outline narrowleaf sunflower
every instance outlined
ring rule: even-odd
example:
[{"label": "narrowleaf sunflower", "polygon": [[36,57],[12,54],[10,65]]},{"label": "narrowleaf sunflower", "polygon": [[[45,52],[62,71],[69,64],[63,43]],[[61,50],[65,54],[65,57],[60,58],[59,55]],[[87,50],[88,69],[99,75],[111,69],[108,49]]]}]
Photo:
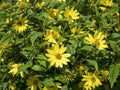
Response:
[{"label": "narrowleaf sunflower", "polygon": [[54,66],[58,68],[59,67],[61,67],[62,69],[64,63],[65,66],[66,64],[67,66],[67,62],[69,62],[68,56],[69,58],[71,55],[72,54],[64,53],[65,52],[67,48],[66,47],[65,48],[63,44],[60,48],[59,45],[56,43],[53,47],[51,51],[51,49],[47,49],[48,54],[47,52],[46,56],[49,57],[48,60],[50,62],[50,66],[56,65]]},{"label": "narrowleaf sunflower", "polygon": [[86,75],[82,75],[83,79],[82,77],[82,81],[84,82],[83,88],[86,90],[92,90],[96,88],[94,87],[97,87],[103,84],[101,83],[100,79],[93,73],[89,73],[89,71]]},{"label": "narrowleaf sunflower", "polygon": [[16,31],[16,32],[21,33],[24,31],[26,31],[26,30],[28,26],[28,21],[25,16],[24,18],[20,17],[18,20],[16,20],[13,26]]}]

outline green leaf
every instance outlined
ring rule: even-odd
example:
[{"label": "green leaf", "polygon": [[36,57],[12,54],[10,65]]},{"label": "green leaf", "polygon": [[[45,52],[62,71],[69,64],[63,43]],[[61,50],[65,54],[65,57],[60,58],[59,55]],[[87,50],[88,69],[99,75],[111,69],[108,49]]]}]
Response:
[{"label": "green leaf", "polygon": [[67,45],[67,52],[72,54],[76,54],[74,53],[76,52],[74,47],[71,45]]},{"label": "green leaf", "polygon": [[119,67],[116,65],[110,65],[109,71],[110,73],[109,79],[111,88],[112,88],[119,74]]},{"label": "green leaf", "polygon": [[43,82],[43,84],[47,87],[51,86],[55,86],[54,82],[52,78],[46,78]]},{"label": "green leaf", "polygon": [[5,43],[10,41],[11,37],[7,34],[7,35],[3,33],[3,35],[0,41],[0,43]]},{"label": "green leaf", "polygon": [[40,63],[40,65],[41,65],[45,67],[46,67],[46,61],[44,60],[38,60],[36,61]]},{"label": "green leaf", "polygon": [[20,53],[26,57],[27,59],[29,55],[29,52],[25,51],[20,51]]},{"label": "green leaf", "polygon": [[35,31],[31,32],[30,37],[30,39],[33,46],[35,41],[39,36],[42,36],[42,33],[41,33]]},{"label": "green leaf", "polygon": [[61,90],[68,90],[68,89],[67,85],[64,85]]},{"label": "green leaf", "polygon": [[92,48],[92,46],[85,45],[87,46],[84,46],[80,49],[83,50],[88,51],[92,51],[93,46]]},{"label": "green leaf", "polygon": [[95,71],[98,71],[98,65],[97,61],[93,60],[87,60],[87,61],[90,65],[95,66],[93,67],[97,70]]},{"label": "green leaf", "polygon": [[116,52],[118,52],[119,48],[116,43],[115,41],[110,41],[110,45],[112,49]]},{"label": "green leaf", "polygon": [[8,82],[6,82],[2,84],[3,88],[2,86],[2,90],[6,90],[8,85]]},{"label": "green leaf", "polygon": [[40,65],[34,65],[31,69],[35,70],[36,71],[41,71],[41,69]]},{"label": "green leaf", "polygon": [[47,59],[43,54],[39,54],[36,58],[42,60],[47,60]]},{"label": "green leaf", "polygon": [[111,37],[114,39],[119,38],[120,38],[120,34],[118,33],[112,33]]},{"label": "green leaf", "polygon": [[64,83],[65,81],[65,77],[63,75],[59,75],[55,77],[55,80],[59,81]]}]

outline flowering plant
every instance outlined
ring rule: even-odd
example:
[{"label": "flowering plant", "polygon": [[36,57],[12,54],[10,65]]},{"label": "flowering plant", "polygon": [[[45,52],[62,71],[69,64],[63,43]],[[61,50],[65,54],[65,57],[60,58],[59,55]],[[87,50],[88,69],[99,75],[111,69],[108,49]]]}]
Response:
[{"label": "flowering plant", "polygon": [[112,90],[120,90],[120,76],[120,33],[120,4],[119,0],[2,0],[0,3],[0,90]]}]

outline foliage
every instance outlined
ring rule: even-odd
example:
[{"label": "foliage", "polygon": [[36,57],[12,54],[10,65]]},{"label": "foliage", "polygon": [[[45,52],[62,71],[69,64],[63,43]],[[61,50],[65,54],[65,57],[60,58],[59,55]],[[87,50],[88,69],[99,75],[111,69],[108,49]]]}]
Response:
[{"label": "foliage", "polygon": [[120,52],[120,5],[119,0],[1,0],[0,3],[0,90],[47,90],[101,90],[119,90],[120,88]]}]

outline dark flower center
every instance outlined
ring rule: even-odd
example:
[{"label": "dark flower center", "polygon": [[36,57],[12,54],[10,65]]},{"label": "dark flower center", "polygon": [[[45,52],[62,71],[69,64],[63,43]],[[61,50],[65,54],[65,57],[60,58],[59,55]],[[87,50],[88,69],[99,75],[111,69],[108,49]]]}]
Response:
[{"label": "dark flower center", "polygon": [[57,33],[53,31],[52,34],[53,38],[57,38]]},{"label": "dark flower center", "polygon": [[74,34],[75,35],[79,35],[79,32],[76,31]]},{"label": "dark flower center", "polygon": [[22,22],[20,20],[19,22],[18,20],[17,25],[22,26]]},{"label": "dark flower center", "polygon": [[38,80],[34,80],[33,82],[35,86],[36,85],[38,84]]},{"label": "dark flower center", "polygon": [[59,53],[54,56],[56,57],[59,61],[62,57]]},{"label": "dark flower center", "polygon": [[95,43],[97,47],[98,45],[98,48],[100,44],[99,40],[96,40]]},{"label": "dark flower center", "polygon": [[96,80],[95,76],[94,78],[93,76],[91,79],[92,82],[95,82]]}]

